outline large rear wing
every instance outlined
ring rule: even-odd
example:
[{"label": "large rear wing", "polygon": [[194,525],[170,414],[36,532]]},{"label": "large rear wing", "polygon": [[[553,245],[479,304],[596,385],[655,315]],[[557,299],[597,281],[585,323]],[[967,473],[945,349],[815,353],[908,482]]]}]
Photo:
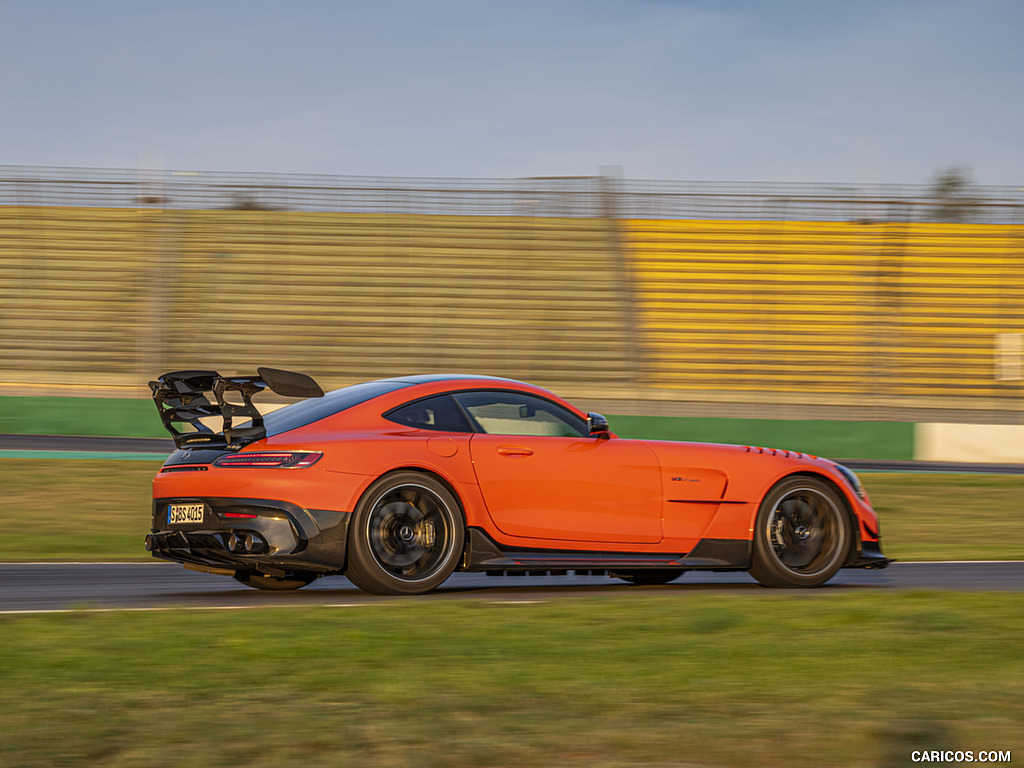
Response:
[{"label": "large rear wing", "polygon": [[[304,374],[269,368],[259,367],[255,376],[224,377],[215,371],[199,370],[170,372],[149,383],[161,420],[174,439],[177,448],[194,447],[226,447],[248,443],[266,436],[262,413],[252,404],[252,398],[267,388],[282,396],[298,398],[322,397],[325,393],[312,378]],[[200,420],[209,417],[222,418],[222,426],[216,431]]]}]

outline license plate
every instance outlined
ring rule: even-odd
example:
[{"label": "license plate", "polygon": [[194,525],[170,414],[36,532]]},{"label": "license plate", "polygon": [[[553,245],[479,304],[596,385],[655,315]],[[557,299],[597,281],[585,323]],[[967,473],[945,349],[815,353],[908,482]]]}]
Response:
[{"label": "license plate", "polygon": [[167,521],[169,525],[197,523],[202,523],[204,517],[205,505],[202,503],[188,503],[184,504],[172,504],[168,506]]}]

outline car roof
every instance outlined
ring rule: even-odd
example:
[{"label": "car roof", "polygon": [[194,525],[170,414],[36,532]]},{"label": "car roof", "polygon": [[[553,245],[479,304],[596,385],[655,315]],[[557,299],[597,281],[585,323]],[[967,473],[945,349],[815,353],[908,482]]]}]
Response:
[{"label": "car roof", "polygon": [[556,395],[540,387],[514,379],[483,375],[461,374],[421,374],[369,381],[330,391],[322,398],[313,398],[294,403],[267,414],[264,418],[267,435],[274,436],[334,416],[342,412],[358,412],[367,407],[380,412],[417,399],[460,389],[507,389],[539,395],[556,400],[561,400]]},{"label": "car roof", "polygon": [[384,381],[391,381],[414,384],[466,380],[477,380],[510,383],[520,385],[525,383],[523,382],[508,378],[485,375],[465,374],[417,374],[419,375],[402,376],[381,380]]}]

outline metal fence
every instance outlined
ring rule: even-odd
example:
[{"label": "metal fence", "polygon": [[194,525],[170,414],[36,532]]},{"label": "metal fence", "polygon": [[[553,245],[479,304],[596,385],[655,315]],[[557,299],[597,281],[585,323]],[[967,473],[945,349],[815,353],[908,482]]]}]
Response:
[{"label": "metal fence", "polygon": [[710,219],[778,221],[923,222],[950,221],[989,224],[1024,224],[1024,187],[968,186],[951,192],[928,185],[865,184],[861,185],[630,180],[611,177],[565,177],[501,179],[409,178],[210,172],[142,169],[134,170],[0,166],[0,205],[37,206],[41,205],[186,210],[241,210],[565,217],[604,217],[610,214],[633,219]]},{"label": "metal fence", "polygon": [[410,372],[471,371],[529,379],[614,412],[695,414],[1024,422],[1021,339],[1024,332],[1024,198],[1017,188],[974,188],[951,197],[928,187],[722,184],[636,181],[605,177],[491,180],[382,178],[0,167],[0,392],[145,396],[145,381],[168,369],[206,366],[239,373],[263,364],[309,371],[331,386]]}]

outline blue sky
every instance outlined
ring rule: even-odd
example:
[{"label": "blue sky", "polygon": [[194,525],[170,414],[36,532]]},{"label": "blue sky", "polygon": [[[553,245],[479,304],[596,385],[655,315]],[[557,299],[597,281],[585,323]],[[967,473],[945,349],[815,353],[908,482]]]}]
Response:
[{"label": "blue sky", "polygon": [[1024,186],[1024,43],[1024,3],[1019,0],[719,0],[295,0],[270,2],[263,0],[6,0],[0,7],[0,164],[122,168],[158,166],[171,170],[249,171],[387,176],[504,178],[593,174],[612,166],[631,179],[919,184],[952,165],[965,168],[978,184]]}]

